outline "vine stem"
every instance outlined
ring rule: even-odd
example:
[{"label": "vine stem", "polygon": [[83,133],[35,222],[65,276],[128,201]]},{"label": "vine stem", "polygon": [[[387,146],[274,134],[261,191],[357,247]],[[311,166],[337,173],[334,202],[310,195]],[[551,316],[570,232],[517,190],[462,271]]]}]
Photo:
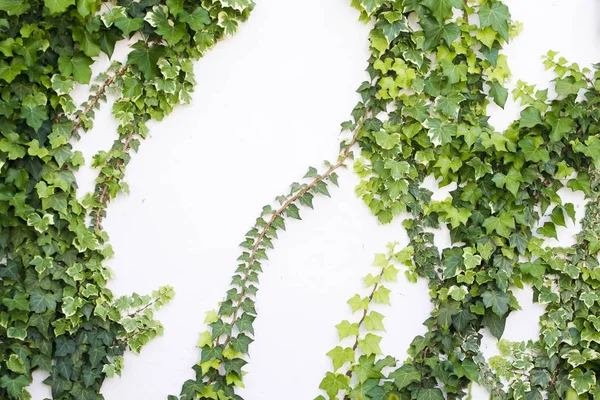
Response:
[{"label": "vine stem", "polygon": [[[108,193],[108,186],[107,182],[102,182],[102,190],[98,196],[98,200],[101,205],[97,208],[94,220],[94,227],[97,232],[100,228],[100,226],[102,219],[101,212],[105,209],[106,205],[106,197]],[[124,143],[123,154],[127,154],[130,149],[130,143],[135,133],[135,129],[132,129],[126,139]],[[124,161],[121,157],[115,164],[115,168],[118,168],[123,165]],[[114,177],[110,176],[107,181],[114,179]],[[105,161],[104,166],[107,166],[109,161]]]},{"label": "vine stem", "polygon": [[107,89],[116,81],[117,77],[123,76],[126,72],[129,66],[124,66],[117,71],[114,75],[106,79],[94,96],[89,102],[89,104],[85,107],[81,113],[76,114],[72,121],[74,125],[72,129],[72,135],[80,129],[82,123],[81,116],[86,115],[92,110],[93,110],[100,101],[102,96],[105,94]]},{"label": "vine stem", "polygon": [[[275,211],[270,219],[264,227],[257,238],[251,251],[246,270],[242,281],[240,297],[237,302],[232,316],[231,325],[233,326],[237,320],[237,315],[243,301],[246,290],[246,284],[249,278],[251,267],[255,260],[256,254],[269,229],[275,221],[288,207],[320,182],[326,179],[335,171],[342,166],[350,155],[352,147],[356,143],[359,134],[368,116],[371,112],[371,107],[367,107],[365,114],[357,125],[350,140],[345,149],[340,155],[337,163],[333,165],[322,175],[316,178],[287,200],[280,208]],[[223,344],[223,348],[228,345],[232,337],[228,334]],[[216,343],[218,344],[218,338]]]},{"label": "vine stem", "polygon": [[[368,302],[367,306],[364,310],[361,318],[358,323],[358,328],[360,329],[367,315],[368,311],[368,305],[370,305],[373,299],[375,293],[379,287],[381,279],[383,276],[385,271],[385,267],[382,267],[380,274],[378,275],[379,279],[380,277],[379,282],[376,282],[368,298]],[[356,351],[359,343],[359,336],[357,333],[356,339],[351,350]],[[352,377],[352,368],[355,364],[350,366],[346,374],[347,377],[350,378]],[[345,400],[350,400],[348,393],[344,397]]]}]

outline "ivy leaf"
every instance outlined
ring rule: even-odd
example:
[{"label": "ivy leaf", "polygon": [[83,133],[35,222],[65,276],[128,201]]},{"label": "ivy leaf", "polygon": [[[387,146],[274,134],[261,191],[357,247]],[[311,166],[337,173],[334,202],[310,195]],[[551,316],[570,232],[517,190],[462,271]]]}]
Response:
[{"label": "ivy leaf", "polygon": [[15,354],[11,354],[9,358],[6,362],[6,364],[9,370],[18,374],[24,374],[26,373],[25,366],[23,362],[19,357],[19,356]]},{"label": "ivy leaf", "polygon": [[503,109],[506,103],[508,96],[508,90],[498,83],[499,82],[494,81],[491,85],[490,92],[490,94],[494,100],[495,103]]},{"label": "ivy leaf", "polygon": [[373,134],[378,145],[384,149],[388,150],[392,149],[399,144],[401,139],[399,135],[395,133],[389,134],[384,131],[380,131]]},{"label": "ivy leaf", "polygon": [[32,312],[38,313],[42,313],[48,310],[54,311],[56,307],[56,302],[54,296],[50,294],[46,293],[36,292],[32,292],[29,301],[30,308]]},{"label": "ivy leaf", "polygon": [[234,9],[235,10],[239,11],[243,11],[252,7],[253,7],[254,3],[252,0],[218,0],[223,6],[224,7],[229,7]]},{"label": "ivy leaf", "polygon": [[325,378],[320,382],[319,388],[326,391],[326,392],[330,398],[336,398],[340,390],[345,390],[350,389],[349,383],[349,379],[346,375],[340,374],[335,374],[331,372],[327,372]]},{"label": "ivy leaf", "polygon": [[89,57],[94,57],[98,56],[100,52],[100,48],[99,44],[98,39],[93,36],[89,31],[78,27],[73,29],[72,36],[73,38],[79,45],[84,54]]},{"label": "ivy leaf", "polygon": [[77,53],[70,57],[65,55],[61,55],[58,60],[58,67],[60,72],[63,77],[68,77],[73,76],[77,83],[86,84],[90,81],[92,72],[90,66],[93,62],[93,60],[81,53]]},{"label": "ivy leaf", "polygon": [[505,187],[516,197],[523,179],[521,174],[515,167],[511,167],[506,175],[501,173],[497,173],[493,176],[492,180],[498,188],[503,188]]},{"label": "ivy leaf", "polygon": [[[451,118],[457,118],[460,107],[460,103],[464,100],[464,96],[461,93],[453,92],[445,96],[440,96],[436,99],[435,104],[436,110],[442,114]],[[449,125],[454,127],[454,131],[456,127],[455,125]]]},{"label": "ivy leaf", "polygon": [[218,26],[222,27],[226,36],[230,36],[234,34],[237,30],[237,21],[229,16],[229,14],[223,11],[218,14],[218,23],[217,21]]},{"label": "ivy leaf", "polygon": [[294,219],[301,220],[300,213],[299,215],[299,210],[297,206],[293,204],[291,204],[286,208],[285,212],[287,216]]},{"label": "ivy leaf", "polygon": [[517,143],[522,150],[526,160],[528,161],[537,162],[541,161],[546,162],[548,161],[550,157],[548,151],[544,148],[545,144],[543,139],[540,136],[528,137],[522,139]]},{"label": "ivy leaf", "polygon": [[433,143],[437,145],[443,145],[452,142],[452,138],[456,136],[457,132],[457,126],[453,124],[449,124],[440,120],[436,118],[430,118],[425,121],[424,126],[429,130],[428,134]]},{"label": "ivy leaf", "polygon": [[491,27],[501,35],[505,41],[509,41],[509,27],[508,23],[511,17],[507,6],[501,2],[496,1],[491,3],[489,2],[480,7],[479,13],[480,23],[482,28]]},{"label": "ivy leaf", "polygon": [[506,238],[509,238],[512,232],[515,227],[515,222],[514,218],[507,212],[502,212],[498,217],[492,216],[486,218],[482,225],[486,230],[487,234],[494,232]]},{"label": "ivy leaf", "polygon": [[521,264],[520,269],[522,273],[530,275],[535,278],[540,278],[544,275],[546,270],[546,266],[542,263],[543,262],[539,259],[534,262],[529,262]]},{"label": "ivy leaf", "polygon": [[537,229],[537,233],[538,233],[544,236],[558,240],[558,238],[555,225],[553,222],[545,222],[543,226]]},{"label": "ivy leaf", "polygon": [[360,0],[360,4],[366,12],[369,16],[370,15],[385,3],[385,0]]},{"label": "ivy leaf", "polygon": [[381,304],[385,304],[389,305],[390,301],[389,296],[390,290],[384,287],[385,286],[380,286],[373,294],[373,302]]},{"label": "ivy leaf", "polygon": [[381,354],[381,350],[379,344],[382,338],[379,336],[369,333],[362,339],[358,339],[358,346],[363,353],[368,356],[372,354],[377,354],[375,355]]},{"label": "ivy leaf", "polygon": [[17,16],[22,14],[29,10],[30,6],[27,1],[17,0],[0,0],[0,10],[6,12],[10,16],[16,15]]},{"label": "ivy leaf", "polygon": [[372,331],[386,331],[382,322],[384,317],[382,314],[375,311],[371,311],[364,319],[364,323],[367,330]]},{"label": "ivy leaf", "polygon": [[462,9],[464,4],[463,5],[463,0],[425,0],[422,4],[429,8],[432,14],[438,21],[442,22],[452,16],[452,8]]},{"label": "ivy leaf", "polygon": [[563,78],[557,78],[555,81],[555,89],[558,95],[563,96],[567,96],[571,94],[577,94],[580,89],[584,89],[587,85],[585,81],[581,79],[577,80],[572,76],[567,76]]},{"label": "ivy leaf", "polygon": [[507,293],[496,290],[490,290],[492,291],[487,291],[482,294],[482,299],[487,309],[491,307],[493,312],[500,317],[507,313],[509,308],[510,297]]},{"label": "ivy leaf", "polygon": [[171,15],[176,16],[181,12],[184,10],[184,0],[167,0],[166,3],[168,9]]},{"label": "ivy leaf", "polygon": [[170,46],[177,44],[184,37],[187,32],[187,30],[184,24],[170,20],[167,15],[166,6],[154,6],[151,12],[146,15],[144,19],[146,21],[152,26],[156,28],[156,33],[164,38]]},{"label": "ivy leaf", "polygon": [[580,368],[574,368],[569,374],[569,379],[571,382],[571,386],[577,393],[579,395],[589,392],[592,387],[596,384],[596,377],[593,371],[587,371],[583,372]]},{"label": "ivy leaf", "polygon": [[427,388],[425,389],[420,389],[417,393],[417,400],[444,400],[444,398],[443,394],[440,389],[434,388]]},{"label": "ivy leaf", "polygon": [[37,130],[41,127],[43,122],[48,119],[46,108],[42,106],[22,106],[19,116],[24,119],[29,126],[36,130]]},{"label": "ivy leaf", "polygon": [[542,118],[539,110],[532,106],[530,106],[521,111],[520,117],[521,116],[519,124],[519,128],[532,128],[539,124],[543,124]]},{"label": "ivy leaf", "polygon": [[209,25],[211,21],[208,12],[204,9],[198,6],[191,14],[185,11],[180,13],[179,20],[187,24],[190,28],[196,32],[201,31],[205,26]]},{"label": "ivy leaf", "polygon": [[3,375],[0,379],[0,387],[1,387],[7,390],[8,394],[14,398],[21,398],[23,391],[31,382],[25,375],[19,375],[15,378],[12,378],[8,375]]},{"label": "ivy leaf", "polygon": [[118,27],[125,35],[129,36],[133,32],[137,31],[143,26],[144,20],[141,18],[130,18],[123,16],[118,18],[114,20],[114,25]]},{"label": "ivy leaf", "polygon": [[425,40],[423,46],[423,50],[427,51],[437,47],[442,39],[449,45],[460,36],[460,32],[459,27],[453,23],[445,24],[440,22],[433,18],[426,18],[420,21],[425,33]]},{"label": "ivy leaf", "polygon": [[418,382],[421,378],[421,374],[417,371],[413,365],[409,364],[405,364],[390,374],[388,378],[393,379],[396,386],[398,390],[401,390],[410,384],[414,382]]},{"label": "ivy leaf", "polygon": [[75,0],[44,0],[44,3],[46,7],[50,10],[50,13],[54,14],[63,13],[70,6],[75,4]]},{"label": "ivy leaf", "polygon": [[165,52],[165,47],[156,45],[149,48],[133,50],[128,54],[127,65],[134,65],[138,67],[146,79],[151,79],[155,77],[157,73],[157,66],[158,60]]},{"label": "ivy leaf", "polygon": [[554,142],[558,142],[563,138],[565,134],[571,131],[574,121],[571,117],[557,117],[553,115],[549,115],[547,119],[551,126],[552,126],[552,130],[550,134],[550,139]]},{"label": "ivy leaf", "polygon": [[491,334],[498,339],[502,339],[501,338],[505,329],[506,321],[506,315],[501,317],[493,313],[485,313],[485,315],[482,322],[484,326],[487,326]]},{"label": "ivy leaf", "polygon": [[340,323],[340,324],[336,325],[336,329],[338,330],[339,339],[340,341],[347,337],[352,336],[357,336],[359,332],[359,327],[357,323],[350,323],[349,321],[345,320]]},{"label": "ivy leaf", "polygon": [[342,348],[341,346],[337,346],[326,354],[332,359],[334,370],[334,372],[338,370],[343,364],[347,362],[351,363],[354,362],[354,350],[351,348]]},{"label": "ivy leaf", "polygon": [[22,57],[14,57],[9,64],[3,60],[0,60],[0,78],[7,82],[7,83],[11,83],[21,72],[27,70],[27,68]]}]

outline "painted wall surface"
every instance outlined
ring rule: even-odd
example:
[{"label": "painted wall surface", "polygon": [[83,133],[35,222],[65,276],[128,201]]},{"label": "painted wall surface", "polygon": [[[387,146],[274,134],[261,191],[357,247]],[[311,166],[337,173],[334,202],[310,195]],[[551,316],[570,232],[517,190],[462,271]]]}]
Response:
[{"label": "painted wall surface", "polygon": [[[321,167],[323,160],[336,158],[340,123],[348,119],[358,97],[354,91],[366,77],[369,27],[357,21],[358,16],[346,0],[259,0],[251,17],[234,37],[221,43],[195,66],[198,85],[191,106],[179,107],[163,122],[151,124],[151,133],[129,165],[126,178],[132,194],[119,196],[109,207],[105,225],[116,254],[110,265],[116,275],[110,286],[117,294],[146,293],[166,283],[175,287],[177,298],[157,315],[166,328],[164,336],[150,343],[139,356],[127,355],[123,376],[106,382],[103,391],[107,400],[158,400],[179,392],[182,382],[194,376],[190,368],[200,357],[196,344],[206,311],[216,308],[227,289],[240,251],[238,245],[262,208],[304,175],[309,166]],[[361,278],[370,271],[374,253],[383,252],[388,241],[407,242],[400,220],[381,227],[353,191],[358,179],[350,170],[340,173],[340,188],[331,189],[332,198],[315,198],[315,211],[302,212],[303,221],[290,221],[271,252],[261,280],[257,304],[256,341],[250,348],[251,358],[241,396],[248,400],[304,400],[316,397],[320,381],[331,365],[326,353],[337,344],[336,324],[351,315],[346,300],[355,293],[364,291]],[[524,32],[505,49],[514,78],[547,87],[552,76],[544,71],[540,57],[552,48],[570,60],[586,65],[600,61],[600,4],[593,0],[509,0],[508,4],[514,18],[524,23]],[[382,350],[403,360],[412,337],[425,331],[422,324],[431,309],[425,281],[413,285],[401,279],[392,288],[392,307],[383,307],[387,331],[382,342]],[[516,291],[524,310],[510,315],[505,336],[513,341],[537,337],[540,308],[531,304],[531,290]],[[97,149],[109,149],[116,135],[108,104],[98,114],[95,128],[77,145],[89,161]],[[519,114],[518,106],[509,102],[505,110],[490,107],[493,124],[501,131]],[[81,195],[93,189],[94,170],[88,169],[78,174]],[[31,393],[36,400],[49,396],[49,390],[38,382]],[[495,340],[487,334],[484,343],[487,355],[496,354]],[[569,241],[577,226],[559,231],[562,243]],[[436,235],[440,246],[449,243],[446,231]],[[480,390],[472,395],[477,400],[489,398]],[[444,199],[448,191],[436,190],[436,198]],[[578,198],[578,216],[582,216],[583,206]]]}]

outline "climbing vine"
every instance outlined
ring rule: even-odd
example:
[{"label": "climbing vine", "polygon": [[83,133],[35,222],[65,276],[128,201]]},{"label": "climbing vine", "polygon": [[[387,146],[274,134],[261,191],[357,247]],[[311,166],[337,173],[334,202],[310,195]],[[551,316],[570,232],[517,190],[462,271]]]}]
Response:
[{"label": "climbing vine", "polygon": [[[600,71],[578,67],[550,51],[543,64],[556,74],[552,91],[538,90],[520,81],[511,95],[522,105],[520,118],[500,133],[488,122],[487,107],[492,102],[503,108],[509,95],[506,85],[510,72],[502,48],[520,29],[501,0],[351,0],[362,21],[371,23],[368,80],[357,89],[361,99],[341,128],[348,133],[336,158],[321,169],[310,167],[303,179],[265,208],[240,245],[243,249],[229,290],[217,309],[206,314],[207,330],[200,335],[195,377],[185,382],[180,393],[168,399],[238,399],[254,331],[259,275],[287,218],[300,219],[301,208],[312,208],[314,195],[329,196],[330,185],[338,185],[338,171],[352,163],[361,180],[355,191],[382,224],[401,217],[410,242],[389,244],[387,253],[375,256],[375,270],[364,277],[365,291],[348,300],[354,317],[336,325],[340,343],[327,353],[333,364],[320,383],[318,399],[385,399],[448,400],[466,398],[474,382],[489,390],[492,399],[591,399],[600,396],[596,383],[600,352],[599,241]],[[152,314],[172,298],[173,289],[165,286],[146,296],[134,295],[117,298],[105,287],[112,274],[102,263],[113,254],[102,226],[109,202],[128,187],[124,179],[127,163],[148,133],[147,122],[165,118],[177,104],[189,102],[195,82],[192,63],[222,38],[232,34],[253,9],[252,0],[155,0],[103,2],[92,0],[0,0],[0,172],[0,294],[0,398],[27,399],[33,370],[46,370],[54,399],[99,399],[103,380],[121,372],[125,350],[137,352],[163,330]],[[402,270],[407,280],[427,279],[433,310],[424,324],[428,332],[413,339],[406,360],[381,353],[385,315],[373,309],[373,304],[389,304],[390,288]],[[99,171],[94,192],[78,200],[74,174],[85,161],[72,145],[93,126],[95,112],[109,95],[117,97],[111,112],[120,125],[112,148],[96,153],[92,163]],[[500,355],[486,360],[480,348],[484,328],[501,340],[508,315],[520,307],[511,289],[531,284],[536,302],[545,305],[539,340],[517,343],[499,340]],[[549,247],[545,239],[558,239],[557,228],[575,219],[575,205],[562,200],[560,189],[583,193],[587,202],[581,230],[571,247]],[[91,84],[89,99],[77,108],[70,95],[75,86],[91,81],[91,66],[101,52],[110,57],[124,39],[133,41],[125,62],[116,61]],[[445,200],[434,200],[424,181],[431,176],[450,193]],[[451,245],[439,249],[433,242],[441,226],[448,228]]]},{"label": "climbing vine", "polygon": [[[162,333],[162,326],[152,315],[173,297],[172,287],[162,287],[151,294],[116,297],[105,287],[112,274],[103,264],[113,253],[101,224],[109,201],[128,187],[123,179],[132,149],[137,151],[141,140],[147,136],[147,121],[163,119],[177,104],[188,102],[195,83],[192,63],[222,38],[235,32],[239,23],[247,18],[253,6],[252,0],[187,1],[183,0],[102,1],[94,0],[0,0],[0,228],[0,399],[30,399],[27,387],[32,383],[32,371],[42,370],[48,373],[45,383],[50,386],[53,399],[95,400],[101,398],[100,389],[105,378],[121,373],[124,351],[139,352],[146,343]],[[77,185],[74,174],[84,162],[82,154],[72,149],[80,134],[92,128],[96,111],[110,93],[117,98],[111,112],[119,124],[118,137],[110,150],[98,152],[92,163],[99,171],[95,190],[80,201],[76,196]],[[125,63],[116,61],[89,86],[90,98],[78,108],[70,94],[77,84],[88,84],[92,76],[91,67],[101,53],[111,58],[116,46],[127,47],[126,40],[132,41]]]},{"label": "climbing vine", "polygon": [[[376,256],[377,273],[365,276],[366,295],[354,295],[348,302],[357,317],[356,321],[345,320],[336,326],[341,342],[328,353],[333,369],[326,373],[319,387],[329,399],[402,399],[435,400],[465,398],[474,382],[486,388],[493,399],[587,398],[596,394],[595,362],[599,355],[594,312],[598,241],[594,224],[597,208],[595,174],[600,162],[597,103],[599,73],[571,65],[551,51],[543,63],[556,73],[553,95],[519,82],[512,96],[522,104],[521,116],[503,133],[490,126],[486,112],[490,101],[503,108],[509,96],[505,81],[511,76],[501,47],[519,31],[519,25],[512,22],[508,8],[500,1],[424,0],[387,1],[356,0],[351,4],[361,12],[361,20],[373,23],[370,38],[369,80],[357,89],[362,98],[352,112],[353,119],[341,125],[352,133],[352,140],[342,147],[341,159],[349,158],[349,146],[356,142],[362,152],[353,167],[362,179],[355,191],[382,224],[401,217],[410,241],[406,248],[390,245],[389,254]],[[281,208],[267,206],[241,246],[250,249],[239,258],[242,263],[220,308],[207,315],[208,330],[200,336],[201,358],[195,367],[196,379],[185,382],[180,398],[239,398],[234,389],[241,386],[256,313],[254,303],[261,267],[278,229],[284,229],[284,217],[300,218],[299,209],[303,189],[326,179],[312,167],[306,177],[315,179],[306,186],[293,183],[290,195],[280,198]],[[402,264],[408,280],[427,279],[434,309],[425,323],[427,334],[414,338],[405,361],[381,353],[380,345],[384,315],[371,309],[373,303],[389,304],[388,287],[399,271]],[[486,360],[480,349],[483,328],[500,340],[509,313],[520,308],[511,288],[532,284],[536,301],[548,305],[541,319],[542,339],[527,343],[500,343],[503,356]],[[575,246],[566,249],[546,247],[545,238],[558,238],[556,227],[575,219],[575,206],[559,197],[561,187],[582,192],[589,201],[581,233]],[[450,189],[448,198],[437,202],[423,183],[429,176]],[[440,250],[434,245],[435,230],[443,224],[448,228],[452,245]]]}]

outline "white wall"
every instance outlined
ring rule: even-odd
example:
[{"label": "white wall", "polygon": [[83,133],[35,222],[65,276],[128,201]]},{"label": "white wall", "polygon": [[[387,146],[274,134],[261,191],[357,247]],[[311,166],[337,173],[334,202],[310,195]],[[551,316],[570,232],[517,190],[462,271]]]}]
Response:
[{"label": "white wall", "polygon": [[[319,167],[324,159],[336,158],[339,124],[348,118],[358,99],[354,91],[366,77],[368,27],[357,21],[357,14],[346,0],[257,0],[257,8],[235,37],[221,43],[196,65],[198,85],[191,106],[180,107],[162,123],[152,124],[151,135],[131,161],[126,175],[132,194],[119,197],[109,208],[105,224],[117,256],[110,263],[117,278],[109,285],[118,294],[145,293],[166,283],[175,286],[176,299],[157,315],[165,325],[165,335],[149,344],[140,356],[128,355],[122,377],[107,382],[102,390],[107,400],[134,399],[157,400],[178,392],[183,381],[194,376],[190,367],[200,358],[196,346],[205,311],[215,308],[227,289],[240,251],[237,246],[263,206],[288,189],[288,185],[302,176],[309,165]],[[351,317],[345,300],[362,290],[361,278],[369,272],[374,253],[383,251],[387,241],[407,239],[399,221],[382,227],[353,193],[358,178],[349,171],[340,173],[341,188],[331,190],[333,198],[315,198],[315,211],[303,211],[303,221],[291,221],[271,252],[262,277],[257,306],[259,314],[245,388],[239,393],[248,400],[280,399],[301,400],[315,398],[320,380],[331,367],[325,353],[336,345],[335,323]],[[600,6],[593,0],[507,0],[513,16],[524,24],[524,32],[506,49],[514,77],[546,86],[551,76],[544,72],[540,57],[550,48],[581,64],[600,62]],[[424,281],[412,286],[401,279],[393,288],[392,306],[384,309],[387,332],[382,343],[383,351],[403,359],[411,338],[425,330],[421,323],[431,310]],[[537,308],[530,305],[531,291],[523,291],[519,296],[526,308],[510,317],[505,336],[514,340],[537,336]],[[95,128],[79,145],[89,161],[95,150],[109,148],[116,135],[107,105],[98,117]],[[511,104],[504,111],[495,109],[492,121],[503,130],[519,111]],[[92,189],[93,170],[79,174],[82,193]],[[48,389],[35,385],[33,399],[49,396]],[[495,354],[494,339],[486,338],[486,354]],[[484,392],[476,392],[474,399],[486,399]]]}]

